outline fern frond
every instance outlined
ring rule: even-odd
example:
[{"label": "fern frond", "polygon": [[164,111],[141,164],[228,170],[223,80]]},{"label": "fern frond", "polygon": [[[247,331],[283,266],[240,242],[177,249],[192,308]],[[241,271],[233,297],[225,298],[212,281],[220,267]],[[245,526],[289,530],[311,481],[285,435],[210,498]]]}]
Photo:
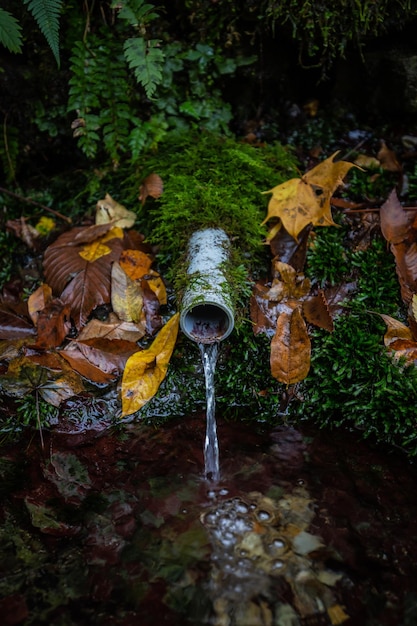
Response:
[{"label": "fern frond", "polygon": [[[126,21],[131,26],[135,26],[148,23],[159,16],[156,12],[152,12],[155,7],[151,4],[147,4],[144,0],[129,0],[123,3],[121,8],[118,11],[118,18]],[[120,4],[119,0],[115,0],[112,4],[112,8],[117,9]]]},{"label": "fern frond", "polygon": [[151,98],[157,87],[162,81],[162,72],[164,59],[164,55],[159,46],[159,40],[151,40],[145,41],[143,37],[128,38],[124,44],[124,52],[126,60],[129,66],[133,71],[137,81],[144,87],[147,96]]},{"label": "fern frond", "polygon": [[7,11],[0,8],[0,43],[7,48],[11,52],[16,53],[20,53],[22,49],[22,44],[21,27],[17,20]]},{"label": "fern frond", "polygon": [[46,39],[59,67],[60,65],[59,42],[59,18],[64,0],[23,0],[24,4],[26,5],[36,21],[39,28]]}]

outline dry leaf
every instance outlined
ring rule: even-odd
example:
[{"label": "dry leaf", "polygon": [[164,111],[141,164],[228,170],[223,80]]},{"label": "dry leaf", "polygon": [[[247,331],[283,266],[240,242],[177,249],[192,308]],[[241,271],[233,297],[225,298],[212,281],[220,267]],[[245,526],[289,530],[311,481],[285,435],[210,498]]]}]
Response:
[{"label": "dry leaf", "polygon": [[304,379],[308,374],[310,367],[310,362],[311,344],[305,323],[298,306],[291,310],[288,306],[287,311],[281,313],[278,319],[276,331],[273,339],[271,343],[271,352],[270,359],[272,376],[280,382],[287,384],[294,384]]},{"label": "dry leaf", "polygon": [[115,201],[109,194],[106,194],[104,199],[98,201],[96,207],[96,224],[106,224],[110,222],[115,226],[117,226],[123,229],[132,227],[136,220],[136,214],[132,211],[127,210],[124,206]]},{"label": "dry leaf", "polygon": [[396,156],[395,152],[393,150],[389,149],[384,140],[381,140],[381,146],[377,156],[382,168],[388,171],[398,173],[402,172],[402,167]]},{"label": "dry leaf", "polygon": [[112,312],[109,316],[107,321],[102,321],[94,318],[89,321],[79,334],[77,340],[82,341],[94,338],[103,337],[111,340],[118,339],[123,339],[132,342],[138,342],[145,334],[145,320],[143,319],[137,324],[120,320],[116,314]]},{"label": "dry leaf", "polygon": [[145,350],[137,352],[128,359],[124,371],[121,390],[122,400],[122,416],[129,415],[139,410],[154,396],[166,374],[169,362],[176,342],[179,325],[179,313],[176,313],[165,325],[160,331],[150,347]]},{"label": "dry leaf", "polygon": [[163,183],[162,179],[159,175],[155,173],[151,173],[145,178],[140,186],[139,191],[139,196],[138,198],[143,207],[147,197],[150,196],[156,199],[162,195],[163,191]]}]

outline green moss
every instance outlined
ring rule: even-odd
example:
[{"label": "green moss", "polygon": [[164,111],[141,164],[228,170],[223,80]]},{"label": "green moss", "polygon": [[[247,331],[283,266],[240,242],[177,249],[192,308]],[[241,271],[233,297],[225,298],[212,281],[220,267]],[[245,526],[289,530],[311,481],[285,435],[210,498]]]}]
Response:
[{"label": "green moss", "polygon": [[258,148],[226,138],[205,133],[199,136],[191,134],[179,136],[163,144],[155,155],[146,157],[146,168],[141,169],[141,177],[153,171],[158,173],[164,181],[164,190],[161,198],[150,207],[145,206],[146,214],[140,217],[148,223],[147,232],[150,242],[160,247],[159,261],[165,276],[174,283],[177,293],[183,287],[186,275],[185,256],[189,238],[197,230],[209,227],[220,227],[229,235],[232,245],[230,266],[226,272],[232,283],[235,301],[242,300],[242,291],[247,293],[247,271],[266,262],[266,247],[262,244],[267,231],[261,224],[266,214],[268,198],[263,192],[295,175],[296,171],[295,159],[291,152],[279,144]]}]

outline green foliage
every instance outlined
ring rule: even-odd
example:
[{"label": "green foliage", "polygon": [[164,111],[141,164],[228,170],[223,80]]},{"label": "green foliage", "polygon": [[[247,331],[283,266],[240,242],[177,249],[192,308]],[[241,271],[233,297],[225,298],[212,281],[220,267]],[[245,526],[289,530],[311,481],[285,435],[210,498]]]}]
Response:
[{"label": "green foliage", "polygon": [[17,19],[12,16],[9,12],[1,8],[0,9],[0,43],[7,48],[10,52],[19,53],[22,51],[22,42],[21,27]]},{"label": "green foliage", "polygon": [[382,344],[384,325],[365,314],[352,314],[338,318],[332,335],[319,330],[313,333],[313,348],[311,372],[298,391],[302,399],[302,404],[291,407],[291,413],[310,419],[322,426],[348,426],[360,429],[365,437],[372,436],[381,441],[403,447],[412,455],[417,455],[416,416],[415,408],[417,401],[417,369],[413,367],[401,367],[393,361]]},{"label": "green foliage", "polygon": [[[307,260],[306,275],[315,281],[322,287],[328,284],[333,285],[342,280],[350,271],[350,266],[347,249],[345,243],[345,237],[347,233],[346,227],[341,228],[326,228],[318,229],[314,232],[314,236],[307,252]],[[335,220],[337,224],[338,217],[336,215]]]},{"label": "green foliage", "polygon": [[63,4],[63,0],[23,0],[35,19],[39,28],[45,37],[53,53],[58,65],[60,65],[59,42],[59,19]]},{"label": "green foliage", "polygon": [[150,99],[153,96],[158,85],[162,79],[162,67],[164,56],[159,47],[161,40],[146,40],[140,37],[126,39],[123,48],[126,59],[138,82],[144,87],[146,94]]}]

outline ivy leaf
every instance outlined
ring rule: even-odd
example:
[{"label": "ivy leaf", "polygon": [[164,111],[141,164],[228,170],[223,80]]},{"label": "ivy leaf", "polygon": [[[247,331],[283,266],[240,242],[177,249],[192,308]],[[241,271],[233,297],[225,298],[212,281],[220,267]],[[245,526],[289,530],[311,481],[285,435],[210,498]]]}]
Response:
[{"label": "ivy leaf", "polygon": [[130,415],[144,406],[156,393],[167,372],[169,362],[176,342],[179,325],[179,315],[177,312],[165,325],[160,331],[150,347],[145,350],[137,352],[128,359],[123,375],[121,391],[122,401],[122,416]]},{"label": "ivy leaf", "polygon": [[136,80],[144,87],[147,97],[151,98],[155,92],[157,87],[163,80],[162,69],[164,58],[163,52],[159,49],[160,40],[150,40],[146,41],[143,37],[134,37],[126,40],[124,44],[124,52],[127,63],[134,73]]},{"label": "ivy leaf", "polygon": [[0,41],[11,53],[21,53],[22,49],[22,42],[21,27],[18,21],[7,11],[1,8],[0,9]]}]

